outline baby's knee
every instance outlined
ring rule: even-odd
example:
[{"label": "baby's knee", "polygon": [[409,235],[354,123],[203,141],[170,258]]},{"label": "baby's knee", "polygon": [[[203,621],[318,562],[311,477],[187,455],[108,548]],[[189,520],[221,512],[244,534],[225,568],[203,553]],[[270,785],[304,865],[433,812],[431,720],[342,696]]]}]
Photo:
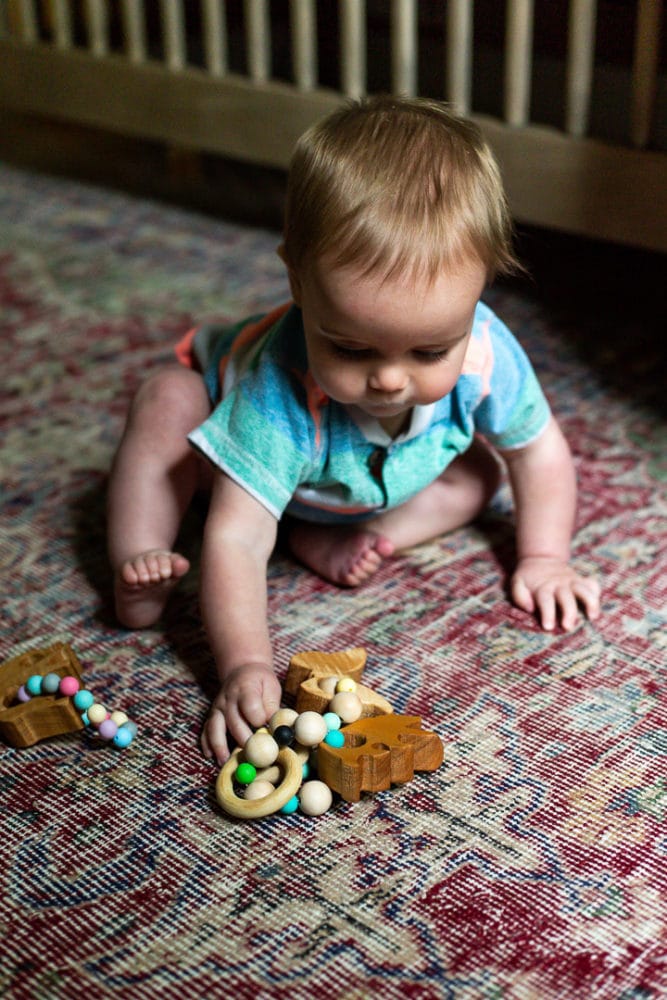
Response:
[{"label": "baby's knee", "polygon": [[191,429],[206,418],[210,410],[205,384],[199,373],[173,365],[149,376],[140,387],[133,401],[130,414],[130,420],[146,419],[157,420],[162,425],[174,423]]}]

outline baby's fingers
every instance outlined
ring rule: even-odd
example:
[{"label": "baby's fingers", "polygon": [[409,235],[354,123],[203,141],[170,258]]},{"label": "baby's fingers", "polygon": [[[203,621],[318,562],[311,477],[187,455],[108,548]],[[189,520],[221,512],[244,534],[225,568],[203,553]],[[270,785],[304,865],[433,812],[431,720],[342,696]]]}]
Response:
[{"label": "baby's fingers", "polygon": [[600,614],[600,593],[601,591],[599,583],[596,578],[577,578],[572,587],[573,591],[583,608],[589,620],[596,620]]},{"label": "baby's fingers", "polygon": [[205,757],[210,758],[214,756],[219,765],[224,764],[229,755],[225,717],[221,710],[213,708],[205,724],[201,737],[201,746]]}]

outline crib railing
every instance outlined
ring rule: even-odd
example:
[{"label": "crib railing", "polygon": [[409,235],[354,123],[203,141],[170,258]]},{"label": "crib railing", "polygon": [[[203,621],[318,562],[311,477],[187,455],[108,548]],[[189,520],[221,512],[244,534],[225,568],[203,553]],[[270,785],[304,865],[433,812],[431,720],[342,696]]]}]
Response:
[{"label": "crib railing", "polygon": [[[55,117],[273,166],[285,167],[296,138],[309,123],[347,98],[357,98],[371,89],[368,62],[376,47],[370,24],[385,20],[390,42],[385,90],[406,94],[419,94],[424,65],[422,43],[424,15],[442,22],[441,92],[431,92],[477,120],[495,148],[505,172],[512,207],[518,219],[667,250],[667,154],[650,149],[655,126],[663,0],[637,0],[635,7],[635,43],[627,93],[628,125],[625,143],[590,137],[597,21],[597,0],[569,0],[561,122],[547,127],[530,119],[534,85],[534,0],[506,0],[501,109],[495,115],[476,108],[472,93],[479,74],[472,0],[449,0],[445,3],[394,0],[390,2],[290,0],[288,5],[259,0],[59,0],[0,0],[0,108]],[[335,19],[338,42],[334,77],[321,73],[321,53],[331,54],[331,40],[321,38],[322,15]]]}]

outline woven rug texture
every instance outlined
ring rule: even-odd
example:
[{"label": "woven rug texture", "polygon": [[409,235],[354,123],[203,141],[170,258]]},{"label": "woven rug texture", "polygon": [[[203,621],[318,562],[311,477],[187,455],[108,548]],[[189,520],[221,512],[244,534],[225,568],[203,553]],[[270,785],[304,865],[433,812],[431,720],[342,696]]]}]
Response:
[{"label": "woven rug texture", "polygon": [[271,630],[281,677],[294,652],[365,646],[369,656],[363,682],[442,737],[446,754],[440,770],[351,804],[340,801],[323,817],[288,816],[247,823],[230,819],[215,804],[216,769],[199,754],[198,734],[216,683],[197,605],[197,565],[204,512],[193,508],[180,544],[195,564],[157,627],[132,634],[113,621],[105,546],[105,494],[108,471],[130,397],[145,376],[171,358],[172,343],[195,322],[233,320],[284,301],[288,292],[275,234],[68,181],[0,167],[1,568],[0,658],[61,640],[70,643],[83,664],[86,684],[105,706],[124,709],[139,725],[138,739],[124,752],[80,734],[57,737],[22,750],[0,744],[0,994],[16,1000],[126,996],[138,1000],[214,997],[260,1000],[407,998],[411,1000],[656,1000],[667,995],[667,803],[665,426],[660,414],[665,369],[640,322],[577,311],[540,295],[538,283],[506,283],[485,296],[526,346],[574,451],[581,493],[573,559],[603,583],[603,614],[599,622],[549,634],[508,602],[506,584],[513,557],[512,509],[506,486],[480,523],[390,560],[364,587],[346,592],[322,582],[278,551],[271,563],[269,585]]}]

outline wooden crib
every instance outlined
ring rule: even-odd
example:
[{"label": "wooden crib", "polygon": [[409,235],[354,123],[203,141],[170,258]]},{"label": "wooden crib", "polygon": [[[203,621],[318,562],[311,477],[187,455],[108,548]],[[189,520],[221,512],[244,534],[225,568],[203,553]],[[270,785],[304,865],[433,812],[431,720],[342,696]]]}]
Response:
[{"label": "wooden crib", "polygon": [[[517,220],[663,251],[667,250],[667,158],[664,146],[664,75],[661,68],[662,0],[615,0],[624,8],[628,55],[610,92],[596,55],[601,29],[608,23],[610,0],[388,0],[324,0],[11,0],[0,0],[0,109],[65,120],[264,165],[285,167],[296,137],[312,121],[344,100],[378,90],[441,97],[478,122],[499,157]],[[605,97],[617,114],[612,128],[595,129]],[[544,55],[536,41],[539,26],[544,40],[563,39],[559,50]]]}]

